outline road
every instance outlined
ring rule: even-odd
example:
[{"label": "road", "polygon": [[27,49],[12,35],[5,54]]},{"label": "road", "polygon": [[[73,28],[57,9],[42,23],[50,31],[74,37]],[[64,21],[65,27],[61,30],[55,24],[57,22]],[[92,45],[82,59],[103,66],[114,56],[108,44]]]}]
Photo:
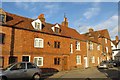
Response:
[{"label": "road", "polygon": [[51,78],[58,78],[65,79],[70,78],[68,79],[72,78],[76,79],[79,78],[83,78],[85,80],[100,80],[98,79],[103,80],[120,80],[120,79],[118,79],[120,75],[120,71],[119,68],[115,68],[105,69],[89,68],[87,69],[78,69],[67,71],[58,72],[57,74],[53,74],[55,75],[48,77]]},{"label": "road", "polygon": [[114,68],[106,69],[99,69],[100,72],[104,73],[107,77],[112,79],[115,80],[117,79],[115,78],[119,78],[119,80],[120,80],[119,76],[120,78],[120,67],[116,67],[118,68],[115,67]]}]

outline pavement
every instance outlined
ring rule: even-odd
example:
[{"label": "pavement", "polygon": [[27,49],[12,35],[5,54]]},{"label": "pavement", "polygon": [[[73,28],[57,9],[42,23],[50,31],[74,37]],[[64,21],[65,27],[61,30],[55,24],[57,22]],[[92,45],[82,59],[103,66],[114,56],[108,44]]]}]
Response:
[{"label": "pavement", "polygon": [[66,71],[61,71],[49,77],[50,78],[107,78],[105,74],[101,72],[96,68],[90,68],[86,69],[77,69]]}]

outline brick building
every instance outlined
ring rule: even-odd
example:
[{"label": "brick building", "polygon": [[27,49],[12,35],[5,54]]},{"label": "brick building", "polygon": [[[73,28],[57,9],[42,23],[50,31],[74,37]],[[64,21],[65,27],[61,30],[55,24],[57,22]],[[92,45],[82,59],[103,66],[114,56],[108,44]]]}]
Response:
[{"label": "brick building", "polygon": [[[1,32],[0,33],[1,41],[0,45],[1,49],[0,60],[0,67],[6,67],[7,65],[12,63],[15,62],[27,61],[36,63],[37,65],[38,66],[42,68],[52,68],[60,71],[61,70],[67,70],[75,68],[79,68],[90,67],[89,63],[90,64],[94,66],[96,66],[100,63],[99,59],[101,55],[103,49],[101,48],[103,47],[99,41],[101,41],[101,39],[100,37],[96,39],[91,39],[90,36],[86,36],[86,34],[79,34],[75,29],[69,28],[69,24],[67,19],[65,16],[63,21],[61,24],[55,23],[56,24],[47,23],[45,20],[44,14],[40,14],[37,19],[34,20],[32,19],[20,16],[3,11],[5,10],[0,9],[0,13],[1,19],[0,23],[3,25],[0,25]],[[107,37],[108,41],[110,39],[109,36],[108,31],[107,33]],[[100,34],[103,35],[102,32],[105,30],[101,31],[97,31],[102,33]],[[108,46],[109,46],[109,41],[107,42]],[[93,64],[91,64],[91,59],[92,61]],[[95,45],[96,46],[91,46],[91,45]],[[94,32],[93,30],[92,34]],[[107,55],[109,54],[108,52]],[[94,51],[93,49],[94,47]]]},{"label": "brick building", "polygon": [[108,30],[107,29],[96,31],[95,31],[91,28],[88,30],[90,31],[82,35],[86,35],[84,36],[88,37],[88,43],[87,41],[88,47],[88,52],[87,50],[88,58],[89,65],[90,67],[93,66],[97,66],[101,61],[108,60],[112,59],[112,54],[111,45],[111,41]]}]

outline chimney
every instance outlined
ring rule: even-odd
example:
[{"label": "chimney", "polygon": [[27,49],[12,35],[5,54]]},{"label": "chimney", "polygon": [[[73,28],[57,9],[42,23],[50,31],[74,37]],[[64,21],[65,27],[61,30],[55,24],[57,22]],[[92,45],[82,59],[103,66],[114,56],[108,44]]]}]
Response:
[{"label": "chimney", "polygon": [[62,26],[68,27],[68,21],[66,17],[64,17],[64,21],[62,22]]},{"label": "chimney", "polygon": [[38,19],[39,19],[43,22],[45,22],[44,14],[40,14],[38,17]]},{"label": "chimney", "polygon": [[120,42],[119,41],[119,37],[117,35],[116,37],[116,43]]},{"label": "chimney", "polygon": [[89,28],[89,32],[93,32],[94,31],[93,28]]}]

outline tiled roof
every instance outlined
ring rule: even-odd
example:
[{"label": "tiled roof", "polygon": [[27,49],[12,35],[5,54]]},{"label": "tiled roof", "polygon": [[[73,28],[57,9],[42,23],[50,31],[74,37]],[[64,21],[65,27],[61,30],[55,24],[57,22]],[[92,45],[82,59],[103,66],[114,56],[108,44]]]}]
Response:
[{"label": "tiled roof", "polygon": [[[80,34],[74,29],[67,27],[63,26],[59,24],[61,28],[61,33],[59,34],[54,33],[51,28],[52,27],[56,24],[51,24],[46,22],[44,23],[43,24],[43,29],[39,32],[45,32],[46,33],[58,35],[69,37],[81,40],[86,40],[86,36]],[[35,20],[28,18],[16,15],[17,14],[13,14],[6,12],[6,17],[7,15],[6,19],[6,23],[4,24],[6,24],[13,27],[15,26],[16,27],[27,29],[31,30],[35,30],[34,29],[32,25],[31,22]]]},{"label": "tiled roof", "polygon": [[85,33],[86,34],[82,34],[86,36],[88,40],[98,43],[99,43],[98,39],[102,37],[106,38],[110,40],[110,37],[107,29],[103,29],[105,30],[94,31]]},{"label": "tiled roof", "polygon": [[120,39],[117,43],[116,40],[113,40],[112,42],[115,46],[116,48],[120,42]]}]

